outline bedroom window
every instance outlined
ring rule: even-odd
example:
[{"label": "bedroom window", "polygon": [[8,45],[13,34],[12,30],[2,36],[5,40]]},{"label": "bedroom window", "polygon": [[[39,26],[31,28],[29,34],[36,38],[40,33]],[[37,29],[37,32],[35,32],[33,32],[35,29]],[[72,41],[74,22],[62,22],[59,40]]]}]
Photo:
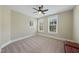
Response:
[{"label": "bedroom window", "polygon": [[33,25],[33,21],[29,21],[31,22],[29,24],[31,28]]},{"label": "bedroom window", "polygon": [[57,33],[58,31],[58,16],[56,15],[54,16],[52,16],[48,18],[48,32],[51,33]]},{"label": "bedroom window", "polygon": [[38,22],[38,32],[43,32],[44,30],[43,19],[39,19]]}]

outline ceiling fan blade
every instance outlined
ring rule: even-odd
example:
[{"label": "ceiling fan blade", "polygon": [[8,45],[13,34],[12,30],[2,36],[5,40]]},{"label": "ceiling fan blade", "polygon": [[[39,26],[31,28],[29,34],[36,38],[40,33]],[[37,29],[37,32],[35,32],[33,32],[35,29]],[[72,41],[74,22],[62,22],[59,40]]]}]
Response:
[{"label": "ceiling fan blade", "polygon": [[45,14],[43,11],[42,14]]},{"label": "ceiling fan blade", "polygon": [[34,12],[32,13],[36,13],[38,12]]},{"label": "ceiling fan blade", "polygon": [[42,4],[39,8],[38,6],[39,10],[43,9],[43,5]]},{"label": "ceiling fan blade", "polygon": [[49,10],[47,8],[46,10],[42,10],[42,12],[45,12]]},{"label": "ceiling fan blade", "polygon": [[35,8],[34,8],[33,9],[37,11],[39,10]]},{"label": "ceiling fan blade", "polygon": [[43,5],[41,5],[41,9],[43,9]]}]

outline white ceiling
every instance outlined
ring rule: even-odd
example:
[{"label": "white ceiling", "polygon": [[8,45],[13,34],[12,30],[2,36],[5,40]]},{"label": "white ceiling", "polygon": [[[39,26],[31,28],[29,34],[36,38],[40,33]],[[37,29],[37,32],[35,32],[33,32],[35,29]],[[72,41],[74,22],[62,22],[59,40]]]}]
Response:
[{"label": "white ceiling", "polygon": [[44,9],[49,9],[46,13],[45,15],[40,15],[32,13],[36,11],[32,8],[37,8],[39,6],[37,5],[38,6],[34,5],[7,5],[9,6],[5,6],[11,9],[19,12],[24,14],[35,18],[39,18],[44,16],[53,14],[65,11],[73,9],[75,7],[72,5],[44,5]]}]

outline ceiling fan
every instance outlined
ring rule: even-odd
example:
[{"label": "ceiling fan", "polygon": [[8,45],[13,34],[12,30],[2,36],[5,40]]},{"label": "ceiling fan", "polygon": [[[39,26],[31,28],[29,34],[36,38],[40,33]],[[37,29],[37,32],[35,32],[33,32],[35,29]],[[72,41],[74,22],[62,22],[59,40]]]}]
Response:
[{"label": "ceiling fan", "polygon": [[34,13],[45,14],[46,11],[47,13],[48,9],[43,9],[43,5],[42,5],[37,8],[39,9],[34,8],[32,8],[38,12],[32,12]]}]

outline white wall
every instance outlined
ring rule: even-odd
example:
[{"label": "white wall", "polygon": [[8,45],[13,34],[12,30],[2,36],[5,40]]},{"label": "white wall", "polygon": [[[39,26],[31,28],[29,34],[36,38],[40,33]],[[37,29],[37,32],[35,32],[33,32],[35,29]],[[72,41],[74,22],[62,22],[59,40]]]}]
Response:
[{"label": "white wall", "polygon": [[[44,19],[44,24],[43,22],[44,26],[44,32],[40,32],[38,33],[49,35],[58,37],[62,38],[71,39],[72,41],[72,37],[73,31],[72,32],[73,28],[73,11],[72,10],[68,11],[67,11],[55,14],[54,15],[58,15],[58,33],[56,34],[52,34],[48,33],[48,17],[50,16],[43,17],[39,19]],[[49,15],[52,16],[53,16],[53,15]]]},{"label": "white wall", "polygon": [[[13,39],[25,36],[31,35],[35,33],[36,32],[37,20],[33,18],[20,13],[15,11],[11,11],[11,39]],[[30,20],[33,21],[33,26],[31,27],[29,26]]]},{"label": "white wall", "polygon": [[0,5],[0,46],[1,44],[1,23],[2,15],[1,17],[2,12],[1,14],[2,10],[1,8],[2,8]]},{"label": "white wall", "polygon": [[9,17],[11,17],[11,13],[9,9],[8,9],[4,6],[0,6],[0,19],[1,21],[0,26],[1,30],[0,35],[1,33],[1,37],[0,41],[1,41],[0,45],[1,45],[7,42],[11,39],[11,33],[10,28],[11,30],[10,25],[11,25],[10,22],[11,18]]},{"label": "white wall", "polygon": [[79,6],[77,6],[74,8],[74,12],[73,15],[74,13],[74,17],[73,26],[74,24],[73,29],[74,29],[73,32],[73,37],[75,41],[79,43]]}]

